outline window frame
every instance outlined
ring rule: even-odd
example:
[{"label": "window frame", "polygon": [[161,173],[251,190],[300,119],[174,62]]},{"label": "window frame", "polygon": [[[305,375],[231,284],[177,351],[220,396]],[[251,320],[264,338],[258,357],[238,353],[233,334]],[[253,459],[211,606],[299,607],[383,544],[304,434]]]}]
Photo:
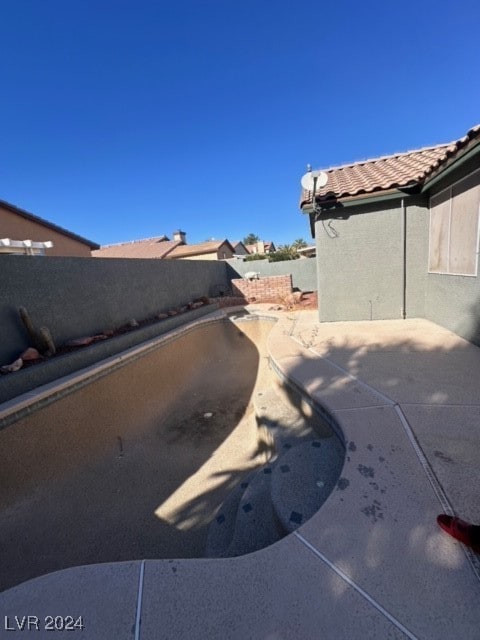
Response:
[{"label": "window frame", "polygon": [[[477,211],[477,234],[475,248],[475,268],[474,273],[463,273],[450,271],[450,246],[451,234],[453,191],[454,187],[467,180],[476,174],[480,174],[480,168],[474,170],[465,176],[452,183],[447,187],[429,197],[429,239],[428,262],[428,274],[457,276],[468,277],[477,277],[478,273],[480,234],[480,196]],[[449,192],[448,203],[449,201],[448,218],[448,236],[447,271],[431,271],[431,265],[432,223],[432,200],[439,197],[447,191]],[[478,183],[480,185],[480,179]]]}]

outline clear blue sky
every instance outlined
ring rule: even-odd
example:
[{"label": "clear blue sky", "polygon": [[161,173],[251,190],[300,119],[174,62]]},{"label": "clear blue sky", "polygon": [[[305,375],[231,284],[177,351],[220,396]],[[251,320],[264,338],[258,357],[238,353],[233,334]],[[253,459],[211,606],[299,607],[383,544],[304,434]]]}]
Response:
[{"label": "clear blue sky", "polygon": [[401,2],[376,1],[196,0],[14,0],[1,3],[0,71],[1,75],[0,126],[1,130],[0,197],[100,244],[171,233],[180,226],[191,243],[211,238],[239,239],[251,232],[280,244],[301,237],[310,238],[308,220],[298,211],[299,181],[307,163],[320,168],[457,139],[480,120],[480,6],[478,1],[408,0]]}]

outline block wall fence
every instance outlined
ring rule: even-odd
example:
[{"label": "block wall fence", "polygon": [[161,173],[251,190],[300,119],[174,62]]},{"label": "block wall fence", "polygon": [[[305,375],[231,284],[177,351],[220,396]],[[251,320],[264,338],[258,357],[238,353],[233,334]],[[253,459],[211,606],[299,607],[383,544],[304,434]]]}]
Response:
[{"label": "block wall fence", "polygon": [[187,304],[191,300],[202,296],[217,297],[231,288],[225,261],[199,261],[136,259],[111,259],[64,257],[18,256],[2,255],[0,262],[0,364],[8,363],[30,345],[28,337],[19,317],[18,308],[22,306],[27,309],[36,328],[44,326],[49,328],[56,344],[60,345],[73,338],[98,334],[108,328],[115,329],[134,319],[140,321],[171,308]]}]

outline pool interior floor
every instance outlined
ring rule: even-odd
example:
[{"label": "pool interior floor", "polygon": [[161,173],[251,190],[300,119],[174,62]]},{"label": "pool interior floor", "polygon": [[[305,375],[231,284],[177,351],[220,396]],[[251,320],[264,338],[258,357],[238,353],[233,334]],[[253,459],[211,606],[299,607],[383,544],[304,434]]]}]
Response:
[{"label": "pool interior floor", "polygon": [[[0,591],[45,573],[77,565],[138,559],[204,557],[209,524],[227,495],[249,471],[265,463],[269,448],[259,440],[252,401],[255,388],[269,384],[272,375],[266,356],[265,341],[273,323],[258,322],[226,322],[201,328],[175,343],[127,366],[76,393],[82,400],[83,416],[77,420],[77,438],[96,440],[92,429],[105,434],[100,443],[101,453],[86,450],[77,465],[60,462],[58,473],[50,472],[43,482],[34,482],[20,474],[19,491],[3,492],[4,507],[0,527],[2,554]],[[44,410],[40,424],[31,417],[22,425],[13,425],[0,434],[4,441],[4,453],[20,445],[21,435],[37,433],[37,450],[34,446],[23,459],[27,469],[29,460],[37,460],[40,480],[49,454],[51,463],[61,442],[71,449],[72,461],[76,458],[77,441],[68,437],[69,425],[75,411],[74,393]],[[147,411],[148,419],[124,428],[99,407],[101,402],[121,406],[137,401],[144,406],[152,400],[138,391],[146,377],[158,377],[153,394],[171,394],[173,390],[163,387],[166,375],[173,381],[176,391],[174,400]],[[40,436],[42,429],[50,431],[51,441],[45,443]],[[95,396],[92,392],[95,384],[101,384],[101,392]],[[105,396],[115,389],[112,399]],[[187,373],[182,381],[181,369]]]}]

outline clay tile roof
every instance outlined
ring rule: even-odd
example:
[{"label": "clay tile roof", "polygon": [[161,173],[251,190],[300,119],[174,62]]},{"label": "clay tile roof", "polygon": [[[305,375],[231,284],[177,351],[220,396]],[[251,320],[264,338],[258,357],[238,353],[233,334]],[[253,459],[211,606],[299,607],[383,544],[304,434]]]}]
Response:
[{"label": "clay tile roof", "polygon": [[[317,191],[316,195],[318,200],[338,199],[348,197],[412,185],[423,182],[427,177],[454,156],[471,141],[479,137],[480,131],[480,124],[468,131],[464,137],[454,142],[439,145],[377,158],[329,168],[324,170],[328,175],[328,181],[325,187]],[[312,191],[302,191],[300,206],[307,204],[312,202]]]},{"label": "clay tile roof", "polygon": [[179,241],[170,241],[164,236],[151,238],[116,244],[103,246],[98,250],[92,252],[92,257],[107,258],[163,258],[173,249],[179,244]]},{"label": "clay tile roof", "polygon": [[[177,247],[167,255],[168,258],[174,258],[183,257],[191,255],[196,255],[214,253],[225,243],[230,246],[227,240],[215,240],[211,241],[207,241],[202,243],[187,245],[182,245]],[[233,253],[233,247],[230,247],[232,251]]]}]

